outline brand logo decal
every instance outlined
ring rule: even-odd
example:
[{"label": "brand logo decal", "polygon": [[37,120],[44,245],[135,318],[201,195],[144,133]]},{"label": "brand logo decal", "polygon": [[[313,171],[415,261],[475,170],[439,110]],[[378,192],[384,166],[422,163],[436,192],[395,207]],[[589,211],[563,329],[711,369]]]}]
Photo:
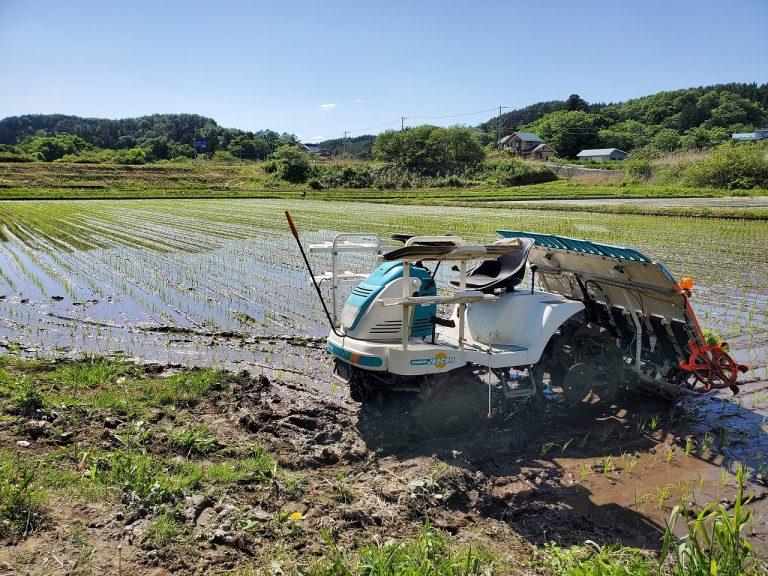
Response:
[{"label": "brand logo decal", "polygon": [[455,357],[449,356],[442,352],[437,352],[435,356],[430,358],[412,359],[409,363],[414,366],[419,366],[432,365],[439,369],[445,368],[446,366],[455,362]]}]

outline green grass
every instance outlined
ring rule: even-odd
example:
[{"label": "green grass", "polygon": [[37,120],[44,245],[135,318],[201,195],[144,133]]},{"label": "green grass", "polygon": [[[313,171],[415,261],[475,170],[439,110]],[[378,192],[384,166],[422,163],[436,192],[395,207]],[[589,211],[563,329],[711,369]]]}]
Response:
[{"label": "green grass", "polygon": [[[745,576],[763,574],[768,567],[768,562],[755,554],[749,541],[744,535],[746,528],[752,520],[754,513],[743,507],[750,501],[744,497],[744,469],[740,466],[736,474],[737,492],[733,507],[727,507],[719,502],[712,502],[697,511],[689,510],[684,502],[672,509],[664,537],[664,543],[661,556],[661,564],[670,556],[673,560],[670,572],[672,576]],[[679,521],[686,526],[687,534],[679,538],[673,533],[673,529]]]},{"label": "green grass", "polygon": [[21,457],[4,452],[0,452],[0,540],[25,535],[35,529],[39,520],[39,516],[42,499],[39,484],[36,480],[36,469],[33,464]]},{"label": "green grass", "polygon": [[203,425],[197,427],[189,427],[182,429],[173,428],[170,432],[170,439],[172,446],[185,452],[187,456],[194,454],[204,455],[213,452],[218,448],[219,442],[216,434],[209,434],[205,426]]},{"label": "green grass", "polygon": [[108,409],[121,416],[134,417],[146,414],[149,409],[165,406],[192,407],[212,391],[221,387],[226,381],[226,374],[219,370],[211,369],[194,370],[163,378],[148,378],[140,375],[137,367],[129,364],[103,359],[89,359],[81,362],[68,362],[54,369],[34,374],[16,373],[0,367],[0,405],[10,405],[15,412],[28,416],[52,406],[77,407],[92,409]]},{"label": "green grass", "polygon": [[[503,187],[493,184],[479,184],[464,188],[430,188],[391,190],[368,189],[346,189],[315,191],[305,184],[297,185],[277,180],[265,172],[260,163],[235,165],[209,164],[164,164],[137,166],[66,164],[54,163],[0,164],[0,199],[17,200],[64,199],[283,198],[297,198],[304,192],[309,199],[323,200],[380,202],[406,204],[462,203],[556,199],[713,197],[731,195],[733,191],[672,185],[610,184],[586,184],[566,180],[526,186]],[[741,196],[766,194],[765,190],[738,191]]]},{"label": "green grass", "polygon": [[145,536],[157,547],[161,547],[166,545],[184,531],[182,526],[172,513],[162,513],[155,518],[148,530]]},{"label": "green grass", "polygon": [[384,544],[371,543],[350,554],[335,544],[331,538],[326,535],[328,549],[325,554],[326,562],[308,571],[307,575],[316,576],[465,576],[485,574],[489,575],[506,573],[498,569],[498,563],[491,554],[481,549],[464,548],[453,545],[447,537],[426,525],[418,537]]},{"label": "green grass", "polygon": [[607,546],[600,546],[594,543],[587,543],[582,546],[573,546],[566,548],[562,548],[553,543],[548,543],[543,550],[538,552],[534,564],[545,568],[547,573],[563,576],[644,576],[657,573],[657,562],[648,552],[639,549],[617,545]]}]

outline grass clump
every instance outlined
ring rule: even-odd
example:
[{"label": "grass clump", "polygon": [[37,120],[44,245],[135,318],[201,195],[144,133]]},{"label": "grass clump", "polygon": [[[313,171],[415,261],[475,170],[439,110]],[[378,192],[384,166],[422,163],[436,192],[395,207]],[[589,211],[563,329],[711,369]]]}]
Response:
[{"label": "grass clump", "polygon": [[[764,574],[768,564],[765,559],[758,557],[744,534],[747,524],[752,520],[753,512],[746,510],[744,506],[749,502],[749,497],[745,500],[743,492],[744,482],[744,469],[740,467],[736,474],[737,492],[733,508],[729,510],[726,506],[718,502],[713,502],[705,506],[697,513],[692,512],[683,503],[672,509],[664,536],[660,564],[664,564],[668,558],[674,559],[670,572],[674,576],[735,576]],[[679,521],[685,522],[688,533],[679,539],[672,531]]]},{"label": "grass clump", "polygon": [[584,546],[572,546],[568,548],[561,548],[553,542],[546,544],[543,552],[538,552],[537,557],[548,571],[559,576],[642,576],[657,573],[657,564],[647,552],[636,548],[624,547],[619,545],[601,546],[591,541],[587,541]]},{"label": "grass clump", "polygon": [[180,407],[194,406],[209,392],[222,386],[226,379],[225,372],[218,370],[206,369],[208,370],[196,370],[175,375],[162,379],[149,380],[143,383],[143,396],[150,405],[174,405]]},{"label": "grass clump", "polygon": [[39,522],[40,516],[41,495],[36,482],[36,470],[34,466],[20,457],[9,457],[0,453],[0,539],[9,539],[26,535],[34,529]]},{"label": "grass clump", "polygon": [[148,540],[157,547],[165,546],[180,534],[182,533],[182,528],[175,516],[169,513],[162,513],[156,517],[147,531],[146,536]]},{"label": "grass clump", "polygon": [[50,376],[51,381],[61,389],[76,393],[81,390],[88,390],[105,387],[114,384],[119,378],[128,374],[128,365],[102,358],[89,358],[83,361],[67,363],[53,371]]},{"label": "grass clump", "polygon": [[18,379],[15,383],[12,399],[12,402],[17,413],[26,417],[32,417],[45,409],[46,403],[45,399],[32,380],[25,377]]},{"label": "grass clump", "polygon": [[365,575],[390,576],[403,575],[462,576],[500,573],[495,569],[497,564],[492,555],[479,549],[465,548],[457,548],[443,535],[433,530],[426,524],[417,538],[380,544],[370,543],[351,554],[341,548],[325,533],[325,538],[329,548],[325,555],[326,562],[307,572],[312,576],[361,576]]},{"label": "grass clump", "polygon": [[185,451],[187,456],[194,454],[204,455],[213,452],[218,448],[219,444],[218,437],[214,434],[209,434],[205,425],[197,427],[190,427],[182,429],[172,429],[170,432],[170,440],[172,445],[176,448]]},{"label": "grass clump", "polygon": [[277,464],[274,458],[259,445],[252,445],[251,450],[251,456],[231,461],[223,461],[206,466],[203,470],[204,479],[212,483],[260,483],[270,481],[277,477]]}]

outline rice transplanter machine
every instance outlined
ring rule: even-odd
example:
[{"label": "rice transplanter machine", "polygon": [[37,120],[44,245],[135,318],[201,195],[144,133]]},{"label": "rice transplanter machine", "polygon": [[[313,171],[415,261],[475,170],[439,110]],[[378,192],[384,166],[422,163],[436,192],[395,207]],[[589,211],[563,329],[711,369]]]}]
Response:
[{"label": "rice transplanter machine", "polygon": [[[285,213],[331,327],[326,346],[335,361],[335,375],[349,384],[353,399],[364,400],[381,389],[424,389],[463,369],[492,371],[507,398],[531,398],[541,391],[543,378],[548,377],[550,388],[574,403],[607,397],[621,387],[635,386],[669,399],[686,392],[703,392],[726,387],[737,393],[737,377],[748,368],[732,360],[723,342],[708,342],[699,326],[689,300],[694,283],[688,278],[676,281],[664,266],[636,250],[551,235],[499,230],[500,238],[488,244],[474,244],[454,235],[432,236],[393,235],[404,246],[387,250],[376,233],[337,234],[332,240],[309,246],[309,253],[331,255],[331,270],[315,276],[289,213]],[[369,273],[338,270],[340,253],[369,253],[377,259],[377,267]],[[436,272],[444,262],[458,274],[438,291]],[[355,284],[339,314],[338,291],[345,282]],[[330,310],[320,286],[327,285],[332,293]],[[530,290],[519,287],[529,270],[532,277]]]}]

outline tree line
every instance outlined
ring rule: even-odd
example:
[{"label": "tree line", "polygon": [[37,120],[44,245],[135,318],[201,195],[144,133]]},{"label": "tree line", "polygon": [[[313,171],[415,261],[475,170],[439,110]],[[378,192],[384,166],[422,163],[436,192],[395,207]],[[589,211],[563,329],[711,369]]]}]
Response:
[{"label": "tree line", "polygon": [[[135,157],[150,161],[190,157],[194,156],[196,146],[199,153],[249,160],[264,160],[282,145],[299,143],[295,135],[266,130],[253,132],[219,126],[213,119],[193,114],[161,114],[117,120],[72,116],[57,114],[33,114],[0,119],[0,143],[8,155],[12,152],[31,155],[35,159],[50,161],[73,155],[102,150],[118,151],[113,156],[126,158]],[[17,147],[15,151],[9,150],[10,146]]]},{"label": "tree line", "polygon": [[[730,139],[730,133],[768,127],[768,84],[733,83],[663,92],[621,103],[588,103],[575,93],[565,100],[541,102],[503,114],[474,128],[439,129],[432,126],[410,128],[401,136],[394,130],[379,135],[329,140],[321,144],[330,154],[395,162],[409,169],[427,173],[443,173],[479,162],[480,157],[495,149],[497,134],[505,135],[515,131],[533,132],[553,147],[561,158],[574,158],[580,150],[588,148],[618,148],[635,155],[648,157],[681,149],[712,148]],[[129,119],[111,120],[52,114],[16,116],[0,120],[0,160],[110,161],[128,163],[191,158],[198,151],[208,157],[222,159],[265,160],[282,146],[297,146],[296,136],[269,130],[251,132],[219,126],[213,119],[193,114],[159,114]],[[199,140],[205,141],[205,148],[197,146]]]}]

